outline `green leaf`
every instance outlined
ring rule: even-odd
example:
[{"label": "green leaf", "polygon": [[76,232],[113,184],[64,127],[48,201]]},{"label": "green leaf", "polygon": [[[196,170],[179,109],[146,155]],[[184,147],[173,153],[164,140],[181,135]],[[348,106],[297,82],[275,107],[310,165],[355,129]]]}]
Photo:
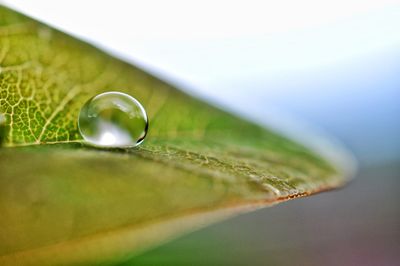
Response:
[{"label": "green leaf", "polygon": [[[8,9],[0,6],[0,115],[0,139],[4,146],[0,150],[0,265],[73,265],[114,264],[125,260],[148,248],[188,231],[229,216],[259,207],[337,187],[346,182],[346,173],[314,152],[269,130],[219,109],[186,94],[140,69],[108,55],[94,47]],[[111,90],[116,90],[130,94],[142,102],[149,114],[150,130],[145,142],[140,148],[103,150],[85,147],[77,130],[77,117],[81,107],[92,95]]]}]

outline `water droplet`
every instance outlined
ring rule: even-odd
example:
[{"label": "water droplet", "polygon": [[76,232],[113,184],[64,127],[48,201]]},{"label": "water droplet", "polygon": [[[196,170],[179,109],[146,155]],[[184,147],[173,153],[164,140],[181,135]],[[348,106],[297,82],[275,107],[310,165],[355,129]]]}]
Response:
[{"label": "water droplet", "polygon": [[139,145],[144,139],[147,133],[148,125],[148,119],[144,108],[136,99],[129,95],[119,92],[104,92],[88,100],[82,108],[79,115],[78,124],[80,133],[87,143],[95,146],[106,147],[133,147]]}]

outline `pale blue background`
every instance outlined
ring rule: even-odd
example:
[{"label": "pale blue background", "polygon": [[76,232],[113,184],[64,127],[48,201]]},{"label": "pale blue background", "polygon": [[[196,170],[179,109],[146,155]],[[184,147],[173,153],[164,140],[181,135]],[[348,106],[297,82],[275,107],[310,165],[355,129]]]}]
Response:
[{"label": "pale blue background", "polygon": [[400,0],[351,0],[319,1],[315,0],[249,1],[182,1],[178,0],[166,1],[90,1],[8,0],[4,2],[24,12],[103,48],[118,56],[135,63],[192,93],[265,124],[287,131],[293,135],[308,135],[299,129],[301,124],[311,124],[340,139],[354,152],[359,160],[371,163],[393,160],[400,157],[400,104],[400,32]]}]

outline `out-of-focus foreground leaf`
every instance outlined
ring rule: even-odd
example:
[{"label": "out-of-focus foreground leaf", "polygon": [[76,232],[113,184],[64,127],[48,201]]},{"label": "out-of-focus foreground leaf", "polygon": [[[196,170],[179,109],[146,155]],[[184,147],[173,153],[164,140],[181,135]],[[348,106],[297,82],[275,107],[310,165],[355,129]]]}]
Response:
[{"label": "out-of-focus foreground leaf", "polygon": [[[187,231],[239,212],[336,187],[346,182],[345,175],[317,154],[290,140],[187,95],[164,82],[91,46],[8,9],[0,6],[0,113],[5,121],[1,126],[0,135],[3,146],[0,151],[0,265],[85,265],[118,263],[146,249]],[[84,147],[77,129],[77,119],[80,108],[87,99],[99,93],[110,90],[116,90],[128,93],[143,103],[149,114],[150,131],[145,143],[140,148],[124,150],[102,150]]]}]

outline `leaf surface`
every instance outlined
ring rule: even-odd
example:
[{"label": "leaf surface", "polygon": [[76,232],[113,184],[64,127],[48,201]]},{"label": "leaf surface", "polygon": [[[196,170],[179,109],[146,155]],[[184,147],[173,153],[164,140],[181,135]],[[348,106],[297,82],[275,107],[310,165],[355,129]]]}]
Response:
[{"label": "leaf surface", "polygon": [[[3,145],[0,153],[0,265],[75,265],[112,264],[123,261],[148,248],[199,227],[228,216],[293,198],[307,195],[342,185],[346,180],[346,174],[319,155],[301,145],[264,128],[190,96],[138,68],[106,54],[94,47],[6,8],[0,6],[0,118],[0,141]],[[85,146],[78,132],[77,119],[81,106],[94,95],[110,90],[128,93],[141,101],[149,115],[150,130],[145,142],[140,148],[99,150]]]}]

